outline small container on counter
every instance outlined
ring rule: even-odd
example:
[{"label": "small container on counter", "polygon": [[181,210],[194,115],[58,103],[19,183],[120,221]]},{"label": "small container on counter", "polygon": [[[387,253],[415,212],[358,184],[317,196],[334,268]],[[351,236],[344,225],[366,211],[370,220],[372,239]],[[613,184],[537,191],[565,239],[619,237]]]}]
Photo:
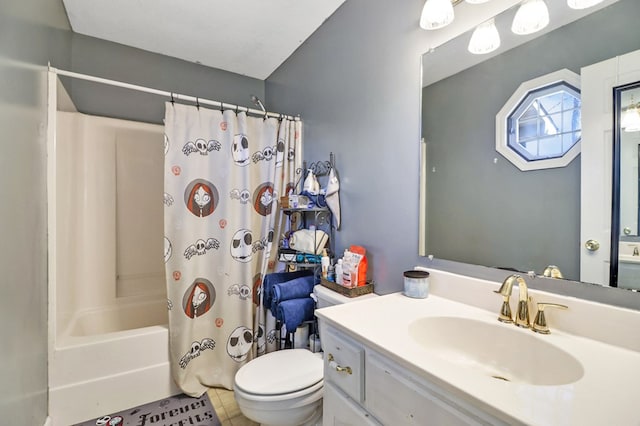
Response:
[{"label": "small container on counter", "polygon": [[420,270],[404,271],[404,295],[413,298],[427,298],[429,294],[429,272]]}]

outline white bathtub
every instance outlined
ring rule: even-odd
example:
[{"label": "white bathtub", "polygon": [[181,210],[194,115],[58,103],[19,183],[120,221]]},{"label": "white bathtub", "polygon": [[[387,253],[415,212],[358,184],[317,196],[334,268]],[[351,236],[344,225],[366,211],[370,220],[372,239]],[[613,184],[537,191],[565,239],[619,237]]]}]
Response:
[{"label": "white bathtub", "polygon": [[50,415],[55,426],[68,425],[115,412],[180,393],[171,377],[168,359],[168,338],[166,298],[136,303],[129,303],[81,312],[74,316],[65,330],[59,334],[53,354],[52,364],[56,367],[50,369],[49,397]]},{"label": "white bathtub", "polygon": [[83,115],[73,112],[50,112],[50,120],[56,121],[55,142],[48,145],[49,242],[49,414],[54,426],[66,426],[167,397],[181,392],[172,381],[168,359],[167,299],[163,257],[163,207],[162,201],[163,126]]}]

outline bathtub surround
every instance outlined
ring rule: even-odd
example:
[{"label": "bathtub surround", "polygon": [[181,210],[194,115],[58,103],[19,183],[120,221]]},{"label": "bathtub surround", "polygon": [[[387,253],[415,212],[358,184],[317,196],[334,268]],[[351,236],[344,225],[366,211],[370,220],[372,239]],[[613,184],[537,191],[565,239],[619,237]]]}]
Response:
[{"label": "bathtub surround", "polygon": [[94,419],[79,423],[75,426],[94,426],[98,424],[119,426],[132,425],[140,426],[167,425],[187,425],[196,424],[202,426],[222,426],[215,410],[206,394],[196,399],[183,394],[163,399],[115,413],[107,413]]},{"label": "bathtub surround", "polygon": [[272,250],[274,238],[281,233],[276,199],[295,187],[295,172],[301,165],[302,121],[285,118],[255,117],[229,109],[221,111],[166,102],[164,179],[165,217],[165,257],[167,294],[169,299],[170,359],[173,378],[185,393],[192,396],[201,396],[209,387],[218,386],[232,389],[234,375],[243,364],[266,351],[266,336],[276,330],[266,329],[266,312],[260,303],[262,278],[273,270],[278,250]]}]

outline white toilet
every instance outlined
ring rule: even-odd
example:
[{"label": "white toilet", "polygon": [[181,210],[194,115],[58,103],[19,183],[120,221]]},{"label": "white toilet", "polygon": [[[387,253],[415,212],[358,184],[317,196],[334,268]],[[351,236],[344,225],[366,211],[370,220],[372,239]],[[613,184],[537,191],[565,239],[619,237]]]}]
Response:
[{"label": "white toilet", "polygon": [[[234,384],[234,393],[237,404],[244,416],[265,426],[313,426],[322,424],[323,364],[321,356],[306,349],[287,349],[266,354],[247,363],[236,373]],[[376,296],[372,294],[350,299],[324,287],[318,285],[313,289],[318,300],[317,308],[325,307]]]}]

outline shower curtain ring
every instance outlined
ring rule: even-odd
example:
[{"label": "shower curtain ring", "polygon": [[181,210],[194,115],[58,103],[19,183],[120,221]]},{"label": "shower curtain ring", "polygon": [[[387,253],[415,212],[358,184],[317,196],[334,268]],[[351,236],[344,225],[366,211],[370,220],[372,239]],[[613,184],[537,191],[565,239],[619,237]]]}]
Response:
[{"label": "shower curtain ring", "polygon": [[200,107],[200,106],[198,97],[196,97],[196,106],[199,111]]},{"label": "shower curtain ring", "polygon": [[171,98],[170,103],[171,101],[173,107],[175,105],[175,101],[173,92],[171,92]]}]

